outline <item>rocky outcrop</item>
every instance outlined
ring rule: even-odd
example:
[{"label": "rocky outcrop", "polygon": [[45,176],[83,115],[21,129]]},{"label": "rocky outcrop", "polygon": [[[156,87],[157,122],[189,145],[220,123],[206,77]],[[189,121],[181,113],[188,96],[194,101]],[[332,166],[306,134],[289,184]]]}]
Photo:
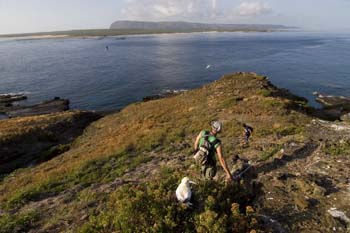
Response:
[{"label": "rocky outcrop", "polygon": [[20,94],[1,94],[0,97],[0,106],[2,105],[11,104],[12,102],[19,101],[27,99],[27,96]]},{"label": "rocky outcrop", "polygon": [[349,121],[350,103],[350,97],[339,96],[329,95],[325,95],[315,92],[314,94],[316,97],[316,101],[320,103],[321,104],[323,108],[318,110],[318,114],[326,119],[330,119],[335,120],[339,119],[343,121]]},{"label": "rocky outcrop", "polygon": [[65,99],[60,99],[58,96],[51,100],[42,102],[42,103],[30,106],[13,105],[15,101],[16,102],[27,99],[27,97],[23,95],[0,95],[0,112],[10,118],[28,116],[32,116],[46,114],[55,113],[69,110],[69,100]]},{"label": "rocky outcrop", "polygon": [[168,90],[164,92],[161,92],[163,93],[147,96],[146,95],[143,99],[143,102],[146,102],[159,99],[171,97],[178,95],[187,91],[188,90]]},{"label": "rocky outcrop", "polygon": [[6,113],[10,118],[28,116],[32,116],[60,112],[69,110],[69,100],[57,98],[55,98],[55,99],[47,101],[44,102],[36,105],[19,107],[12,110],[7,111]]},{"label": "rocky outcrop", "polygon": [[350,97],[339,96],[329,95],[323,95],[318,93],[314,93],[316,97],[316,101],[320,103],[323,107],[328,108],[334,108],[338,107],[341,108],[345,110],[350,110]]},{"label": "rocky outcrop", "polygon": [[350,122],[350,113],[345,113],[347,114],[343,114],[340,119],[343,121]]}]

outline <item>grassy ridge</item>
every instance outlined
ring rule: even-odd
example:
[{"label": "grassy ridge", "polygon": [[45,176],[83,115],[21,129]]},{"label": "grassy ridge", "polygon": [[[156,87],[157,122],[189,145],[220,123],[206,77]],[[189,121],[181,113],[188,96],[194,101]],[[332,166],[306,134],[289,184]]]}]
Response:
[{"label": "grassy ridge", "polygon": [[[173,196],[175,188],[183,176],[189,176],[196,180],[200,179],[198,169],[194,167],[190,155],[194,138],[200,130],[208,128],[208,122],[213,119],[221,119],[224,123],[224,131],[220,136],[224,146],[224,155],[229,162],[234,154],[243,152],[239,145],[239,139],[242,131],[241,122],[247,122],[255,127],[256,144],[252,144],[251,159],[267,158],[273,155],[288,138],[298,139],[303,137],[303,125],[310,120],[307,116],[294,110],[291,106],[299,106],[300,111],[304,111],[303,101],[272,86],[265,78],[254,74],[240,73],[242,74],[227,75],[218,81],[205,86],[199,89],[187,92],[175,97],[143,103],[136,103],[127,107],[119,113],[107,116],[91,124],[78,139],[73,142],[68,151],[49,161],[34,167],[18,171],[7,177],[0,184],[0,208],[6,212],[20,213],[26,208],[40,213],[38,218],[36,214],[33,228],[45,231],[75,231],[79,229],[83,232],[107,232],[114,231],[127,232],[144,231],[155,232],[163,230],[189,231],[196,230],[203,233],[209,227],[227,226],[224,232],[238,232],[243,229],[247,230],[259,228],[251,216],[246,215],[245,211],[239,210],[246,201],[245,187],[241,187],[242,192],[237,192],[237,187],[232,187],[233,192],[229,199],[225,196],[227,192],[220,182],[200,185],[197,190],[198,196],[197,203],[208,203],[191,212],[185,211],[178,206]],[[242,226],[232,224],[241,218]],[[180,222],[189,222],[181,228]],[[6,216],[0,218],[3,222]]]}]

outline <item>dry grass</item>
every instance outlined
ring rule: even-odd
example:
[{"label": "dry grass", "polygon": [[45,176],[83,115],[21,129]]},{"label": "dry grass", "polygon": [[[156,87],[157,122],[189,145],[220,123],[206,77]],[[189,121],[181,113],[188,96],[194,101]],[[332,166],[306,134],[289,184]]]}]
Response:
[{"label": "dry grass", "polygon": [[[261,93],[262,88],[270,93],[276,92],[275,88],[269,84],[267,80],[255,74],[235,74],[233,75],[226,75],[220,80],[198,89],[181,94],[175,97],[130,105],[118,113],[107,116],[91,124],[85,131],[72,145],[69,151],[47,162],[30,169],[19,171],[4,179],[0,184],[0,202],[2,207],[13,208],[8,204],[16,198],[21,198],[25,194],[34,190],[45,192],[44,187],[59,180],[67,180],[67,176],[74,174],[92,161],[104,160],[116,155],[144,154],[151,151],[158,151],[164,153],[170,150],[177,150],[184,155],[189,154],[191,148],[179,149],[170,145],[185,142],[191,146],[196,135],[200,130],[208,128],[211,119],[220,119],[224,124],[224,129],[220,137],[223,143],[225,155],[227,159],[239,151],[238,144],[232,139],[240,139],[242,131],[241,125],[244,121],[256,128],[253,137],[252,149],[258,144],[266,141],[275,142],[288,135],[303,133],[298,128],[302,128],[310,119],[306,115],[287,108],[294,100],[281,97],[271,97]],[[8,138],[32,129],[24,127],[33,124],[44,129],[50,122],[62,116],[51,115],[53,116],[37,117],[12,120],[4,125],[0,120],[0,137]],[[277,135],[279,131],[284,130],[285,135]],[[253,150],[251,156],[259,157]],[[63,188],[71,188],[73,182]]]},{"label": "dry grass", "polygon": [[71,121],[80,113],[76,111],[69,111],[65,112],[45,115],[26,117],[16,118],[5,120],[0,120],[0,142],[5,142],[3,141],[11,140],[15,138],[23,135],[28,134],[33,131],[37,131],[38,129],[44,131],[51,127],[51,126],[60,122]]}]

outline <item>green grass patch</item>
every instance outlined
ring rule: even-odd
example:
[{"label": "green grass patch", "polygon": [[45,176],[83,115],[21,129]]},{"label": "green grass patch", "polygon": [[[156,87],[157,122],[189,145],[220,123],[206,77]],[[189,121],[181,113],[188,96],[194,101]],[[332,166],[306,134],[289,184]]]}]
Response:
[{"label": "green grass patch", "polygon": [[212,181],[204,181],[193,187],[194,194],[193,199],[193,208],[187,208],[178,203],[175,196],[175,191],[181,178],[177,175],[166,170],[160,174],[168,176],[136,186],[126,185],[111,195],[106,207],[99,214],[90,216],[89,221],[82,226],[78,231],[82,233],[97,232],[205,232],[246,232],[257,226],[253,224],[250,218],[241,213],[239,209],[240,203],[246,202],[247,198],[247,192],[244,188],[237,185],[226,185]]},{"label": "green grass patch", "polygon": [[334,144],[330,144],[326,145],[325,151],[328,155],[335,156],[350,156],[350,144],[349,142],[345,142],[345,143]]},{"label": "green grass patch", "polygon": [[292,126],[288,126],[290,127],[282,127],[275,130],[276,135],[280,136],[284,137],[282,136],[294,135],[299,134],[304,132],[304,128],[302,127]]},{"label": "green grass patch", "polygon": [[158,147],[160,147],[165,144],[165,140],[167,133],[167,129],[164,127],[159,127],[155,129],[152,129],[152,134],[146,133],[140,138],[135,146],[137,150],[142,151],[147,151],[149,152],[157,148]]},{"label": "green grass patch", "polygon": [[265,151],[260,155],[260,159],[261,161],[265,161],[272,157],[273,156],[283,148],[283,146],[281,145],[276,145],[272,147],[271,147]]},{"label": "green grass patch", "polygon": [[45,151],[40,154],[38,160],[41,161],[46,161],[55,157],[58,155],[62,154],[70,149],[70,145],[68,144],[61,144],[56,146],[55,146]]},{"label": "green grass patch", "polygon": [[95,183],[100,183],[109,182],[125,174],[129,170],[135,169],[137,166],[150,160],[151,159],[135,152],[124,151],[125,152],[99,160],[93,160],[86,163],[72,173],[50,179],[45,183],[38,186],[30,186],[26,189],[20,191],[11,196],[11,198],[7,201],[6,208],[10,209],[13,208],[18,208],[31,201],[37,201],[47,197],[56,195],[62,191],[72,188],[78,185],[85,187]]},{"label": "green grass patch", "polygon": [[284,105],[284,103],[277,99],[264,99],[262,103],[264,105],[262,106],[269,107],[283,107]]},{"label": "green grass patch", "polygon": [[265,97],[268,97],[272,95],[272,91],[267,89],[262,89],[260,90],[259,90],[258,94],[259,94]]},{"label": "green grass patch", "polygon": [[27,232],[35,223],[39,218],[39,213],[35,211],[24,212],[26,213],[14,214],[15,215],[10,214],[0,215],[0,233],[14,233]]},{"label": "green grass patch", "polygon": [[259,137],[265,137],[270,135],[274,133],[273,130],[274,129],[268,128],[259,128],[261,129],[257,129],[255,133],[255,135],[257,135]]},{"label": "green grass patch", "polygon": [[231,107],[235,105],[239,102],[243,100],[243,97],[235,96],[230,98],[223,100],[225,101],[222,101],[220,106],[223,108],[226,108]]}]

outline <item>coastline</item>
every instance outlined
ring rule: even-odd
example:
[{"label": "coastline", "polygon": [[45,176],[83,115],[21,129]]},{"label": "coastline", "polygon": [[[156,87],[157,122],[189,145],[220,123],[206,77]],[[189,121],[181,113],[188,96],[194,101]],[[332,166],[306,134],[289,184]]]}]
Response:
[{"label": "coastline", "polygon": [[99,30],[77,30],[69,31],[47,32],[32,33],[16,34],[0,35],[0,40],[29,40],[52,39],[60,39],[64,38],[69,39],[90,39],[107,38],[130,37],[135,36],[156,35],[179,34],[205,33],[250,33],[259,32],[263,33],[280,32],[285,32],[290,31],[281,29],[277,30],[243,30],[245,29],[237,30],[200,30],[180,31],[164,31],[142,30],[132,30],[128,31],[122,30],[113,30],[101,29]]},{"label": "coastline", "polygon": [[[122,111],[122,110],[130,105],[145,102],[153,101],[177,96],[192,90],[182,89],[175,89],[169,90],[155,94],[146,95],[141,99],[117,109],[104,110],[100,111],[96,110],[90,110],[79,108],[70,109],[69,104],[70,100],[57,97],[53,99],[47,99],[33,105],[18,105],[19,102],[28,98],[28,97],[24,95],[8,94],[9,100],[5,100],[6,94],[1,95],[4,99],[0,100],[0,120],[29,116],[37,116],[62,112],[70,110],[79,111],[90,111],[104,116]],[[315,116],[332,121],[337,120],[348,121],[348,115],[350,111],[350,97],[328,95],[324,95],[317,93],[314,93],[315,101],[319,103],[321,107],[317,107],[310,105],[310,100],[304,97],[296,96],[300,101],[305,102],[308,109],[314,112]],[[279,88],[269,81],[269,85],[270,85],[284,93],[292,93],[291,90],[284,88]],[[238,72],[231,74],[248,75],[258,76],[258,74],[251,72]],[[15,99],[11,100],[11,98],[21,98],[19,99]],[[267,76],[266,80],[270,80]],[[7,103],[9,105],[3,105]],[[11,103],[17,103],[14,105]]]}]

